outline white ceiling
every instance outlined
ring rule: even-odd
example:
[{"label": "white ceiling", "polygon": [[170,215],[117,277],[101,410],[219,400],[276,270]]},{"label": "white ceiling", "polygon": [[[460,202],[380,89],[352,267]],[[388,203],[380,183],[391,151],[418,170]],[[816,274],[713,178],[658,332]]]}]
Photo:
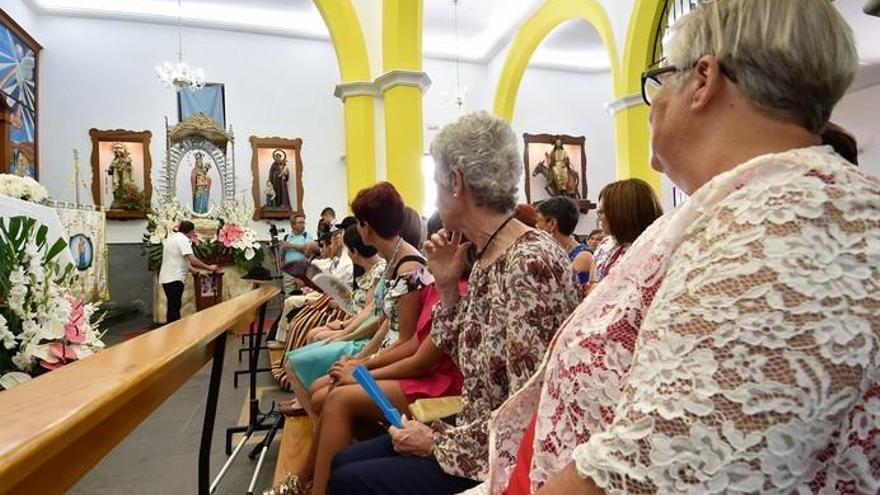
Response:
[{"label": "white ceiling", "polygon": [[[542,0],[458,0],[459,40],[456,48],[452,0],[424,0],[423,50],[428,57],[452,59],[459,53],[462,60],[485,63],[500,52],[518,27],[540,4]],[[183,0],[182,15],[184,25],[188,26],[262,33],[312,39],[328,39],[327,30],[312,0]],[[586,22],[578,20],[565,23],[552,32],[535,53],[530,65],[585,71],[608,70],[607,58],[597,32]],[[175,23],[177,19],[177,0],[28,0],[38,12],[50,14],[119,19],[144,22]],[[880,82],[874,69],[880,64],[880,18],[867,16],[860,11],[865,0],[837,0],[835,4],[854,29],[863,66],[858,85]]]}]

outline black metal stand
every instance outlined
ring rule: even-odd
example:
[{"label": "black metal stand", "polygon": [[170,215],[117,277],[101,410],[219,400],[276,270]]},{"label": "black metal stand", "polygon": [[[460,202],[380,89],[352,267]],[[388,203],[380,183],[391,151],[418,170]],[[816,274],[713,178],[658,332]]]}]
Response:
[{"label": "black metal stand", "polygon": [[211,490],[209,486],[210,478],[210,454],[217,407],[220,382],[225,354],[226,332],[224,331],[214,341],[213,359],[208,391],[205,414],[200,445],[198,465],[198,479],[199,495],[210,495]]}]

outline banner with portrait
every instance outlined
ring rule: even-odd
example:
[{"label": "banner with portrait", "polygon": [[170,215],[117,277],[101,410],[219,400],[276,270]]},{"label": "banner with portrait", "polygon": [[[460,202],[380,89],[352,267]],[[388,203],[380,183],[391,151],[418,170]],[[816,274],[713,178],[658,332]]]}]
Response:
[{"label": "banner with portrait", "polygon": [[104,212],[90,207],[61,204],[56,204],[55,208],[62,224],[66,229],[68,237],[68,247],[72,257],[77,279],[73,287],[74,295],[87,302],[106,301],[110,299],[108,275],[108,255],[106,241],[106,224]]}]

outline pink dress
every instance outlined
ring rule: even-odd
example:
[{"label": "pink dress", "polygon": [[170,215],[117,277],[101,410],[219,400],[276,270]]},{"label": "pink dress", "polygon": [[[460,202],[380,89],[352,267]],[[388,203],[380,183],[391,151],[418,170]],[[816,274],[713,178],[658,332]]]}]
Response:
[{"label": "pink dress", "polygon": [[[406,398],[407,402],[411,403],[419,399],[460,395],[463,378],[458,366],[445,352],[442,358],[433,364],[423,377],[415,378],[399,379],[398,382]],[[435,285],[431,284],[421,291],[421,297],[422,309],[417,324],[416,334],[420,344],[431,335],[434,308],[439,301],[439,295]],[[459,289],[462,294],[467,291],[467,281],[462,280],[459,284]]]}]

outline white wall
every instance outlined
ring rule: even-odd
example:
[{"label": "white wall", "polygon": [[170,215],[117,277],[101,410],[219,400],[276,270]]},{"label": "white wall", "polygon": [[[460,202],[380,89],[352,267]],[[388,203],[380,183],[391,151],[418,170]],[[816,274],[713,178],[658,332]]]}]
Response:
[{"label": "white wall", "polygon": [[880,176],[880,122],[878,118],[880,114],[880,85],[874,85],[845,95],[836,108],[831,120],[845,128],[856,136],[860,150],[859,160],[861,168],[876,176]]},{"label": "white wall", "polygon": [[[456,120],[460,115],[458,107],[453,103],[456,93],[456,62],[425,58],[423,62],[423,68],[432,81],[431,85],[423,96],[424,149],[427,153],[431,141],[442,126]],[[465,104],[463,111],[468,112],[479,110],[491,110],[491,97],[494,93],[494,85],[487,84],[487,66],[483,64],[461,63],[461,74],[462,86],[467,88]]]},{"label": "white wall", "polygon": [[[176,94],[158,84],[153,67],[174,57],[176,50],[175,27],[162,25],[52,16],[39,17],[44,47],[41,63],[41,179],[53,197],[73,198],[67,184],[71,174],[71,150],[76,147],[87,161],[90,154],[89,128],[148,130],[152,131],[153,178],[157,177],[165,153],[164,116],[176,122]],[[189,63],[203,67],[210,81],[225,83],[227,124],[233,124],[236,137],[236,173],[238,190],[251,198],[251,150],[248,139],[251,135],[299,137],[304,141],[302,152],[305,212],[314,218],[323,206],[330,205],[344,211],[346,202],[346,172],[340,157],[344,154],[342,103],[331,94],[339,79],[335,55],[329,43],[233,32],[184,28],[184,57]],[[142,222],[109,222],[108,242],[138,242],[145,226]],[[262,238],[266,226],[255,226]]]}]

